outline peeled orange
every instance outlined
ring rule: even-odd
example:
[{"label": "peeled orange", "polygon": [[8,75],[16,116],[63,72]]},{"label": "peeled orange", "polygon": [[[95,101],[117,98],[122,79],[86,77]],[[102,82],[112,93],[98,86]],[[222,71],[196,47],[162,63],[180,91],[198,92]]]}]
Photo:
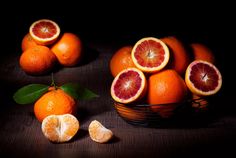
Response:
[{"label": "peeled orange", "polygon": [[46,117],[43,121],[41,126],[42,130],[43,133],[46,138],[53,142],[62,143],[62,142],[66,142],[72,139],[75,135],[79,129],[79,122],[76,117],[70,114],[66,114],[62,115],[50,115]]},{"label": "peeled orange", "polygon": [[96,120],[92,121],[89,125],[89,129],[88,127],[90,138],[94,141],[100,143],[105,143],[109,141],[113,136],[113,135],[112,131],[103,126],[99,121]]}]

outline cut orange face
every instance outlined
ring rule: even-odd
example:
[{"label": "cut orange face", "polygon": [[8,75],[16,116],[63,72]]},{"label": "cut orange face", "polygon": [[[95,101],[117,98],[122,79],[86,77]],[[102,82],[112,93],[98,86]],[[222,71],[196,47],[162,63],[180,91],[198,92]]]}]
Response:
[{"label": "cut orange face", "polygon": [[52,115],[48,116],[43,120],[41,128],[42,128],[42,131],[45,137],[49,139],[50,141],[54,142],[58,142],[58,143],[62,142],[66,142],[72,139],[79,129],[79,122],[76,117],[70,114],[66,114],[62,115]]},{"label": "cut orange face", "polygon": [[114,100],[121,103],[130,103],[139,99],[146,93],[147,87],[146,79],[143,73],[143,72],[136,68],[129,68],[120,72],[114,79],[111,86],[111,95]]},{"label": "cut orange face", "polygon": [[40,19],[42,20],[35,21],[30,27],[29,32],[31,36],[35,41],[37,44],[44,45],[48,45],[54,43],[59,36],[60,34],[60,28],[57,23],[51,20],[45,19]]},{"label": "cut orange face", "polygon": [[222,77],[220,71],[212,64],[206,61],[199,60],[195,60],[189,65],[186,71],[185,77],[185,81],[187,86],[192,93],[201,96],[207,96],[212,95],[218,92],[220,89],[222,85]]},{"label": "cut orange face", "polygon": [[164,68],[167,64],[169,60],[169,50],[165,43],[158,39],[153,37],[145,37],[147,38],[143,38],[136,43],[133,48],[131,53],[132,59],[136,67],[143,71],[144,72],[153,73],[159,71]]}]

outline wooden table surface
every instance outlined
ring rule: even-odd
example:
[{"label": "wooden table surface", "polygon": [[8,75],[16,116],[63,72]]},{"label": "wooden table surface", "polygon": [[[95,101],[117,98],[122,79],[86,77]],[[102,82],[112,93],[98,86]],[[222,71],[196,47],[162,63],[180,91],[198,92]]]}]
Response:
[{"label": "wooden table surface", "polygon": [[[70,142],[61,144],[55,144],[48,141],[43,135],[41,131],[41,125],[35,118],[33,111],[33,104],[27,105],[19,105],[14,102],[12,98],[13,93],[19,88],[30,83],[39,83],[50,84],[51,78],[50,74],[39,76],[30,76],[25,74],[19,67],[18,61],[20,53],[12,50],[15,53],[9,53],[2,58],[0,64],[0,85],[1,89],[0,94],[0,156],[27,157],[119,157],[178,157],[221,156],[228,157],[235,152],[236,140],[236,119],[235,114],[231,109],[222,111],[220,106],[231,107],[233,103],[225,101],[225,98],[221,98],[213,111],[209,113],[209,117],[197,125],[191,124],[191,120],[184,120],[188,123],[183,126],[177,126],[167,125],[164,127],[150,128],[131,125],[124,121],[116,112],[113,106],[113,102],[110,95],[110,86],[113,79],[109,70],[109,61],[112,55],[122,44],[116,41],[102,41],[97,40],[93,41],[85,41],[85,56],[82,63],[75,67],[69,68],[58,68],[54,73],[55,82],[59,85],[69,82],[76,82],[81,84],[97,93],[100,97],[87,101],[78,101],[78,112],[77,116],[81,126],[79,131],[75,137]],[[98,120],[108,128],[112,130],[115,136],[113,140],[106,144],[101,144],[93,142],[90,138],[88,132],[88,125],[93,120]],[[18,46],[17,51],[20,51]]]}]

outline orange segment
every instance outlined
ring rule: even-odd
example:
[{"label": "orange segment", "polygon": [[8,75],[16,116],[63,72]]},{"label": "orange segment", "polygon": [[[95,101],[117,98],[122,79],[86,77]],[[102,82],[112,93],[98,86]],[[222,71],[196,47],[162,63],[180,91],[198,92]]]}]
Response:
[{"label": "orange segment", "polygon": [[165,43],[158,39],[153,37],[145,37],[147,38],[143,38],[137,42],[136,43],[133,48],[131,54],[132,59],[136,67],[145,72],[153,73],[158,71],[164,68],[167,64],[169,60],[169,50]]},{"label": "orange segment", "polygon": [[96,120],[95,120],[91,122],[88,129],[89,129],[89,134],[91,139],[96,142],[101,143],[105,143],[109,141],[113,136],[113,135],[112,131],[104,127],[101,123]]},{"label": "orange segment", "polygon": [[44,45],[48,45],[54,43],[59,36],[60,34],[60,28],[57,23],[51,20],[47,19],[41,19],[39,20],[34,22],[30,27],[29,32],[32,37],[36,42],[37,44]]},{"label": "orange segment", "polygon": [[55,142],[66,142],[72,139],[79,129],[79,122],[77,119],[77,118],[70,114],[66,114],[62,115],[52,115],[48,116],[43,120],[41,128],[42,128],[42,131],[45,137],[49,139],[50,141]]}]

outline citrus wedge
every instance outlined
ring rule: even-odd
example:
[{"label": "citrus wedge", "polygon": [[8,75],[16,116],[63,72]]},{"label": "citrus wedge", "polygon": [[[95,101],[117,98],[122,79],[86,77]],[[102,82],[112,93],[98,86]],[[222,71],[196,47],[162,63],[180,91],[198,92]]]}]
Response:
[{"label": "citrus wedge", "polygon": [[109,141],[113,136],[113,135],[112,131],[104,127],[99,121],[95,120],[91,122],[88,129],[89,131],[90,138],[94,141],[100,143],[105,143]]}]

